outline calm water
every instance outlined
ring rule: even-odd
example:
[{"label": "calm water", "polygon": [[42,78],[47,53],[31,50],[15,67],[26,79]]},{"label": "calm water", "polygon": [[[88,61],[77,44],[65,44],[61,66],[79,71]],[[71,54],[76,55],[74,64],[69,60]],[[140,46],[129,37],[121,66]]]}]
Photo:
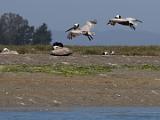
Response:
[{"label": "calm water", "polygon": [[119,108],[111,107],[109,108],[82,108],[58,111],[46,112],[48,111],[38,112],[39,111],[35,112],[13,112],[9,111],[9,112],[4,111],[0,112],[0,120],[160,120],[160,108],[153,108],[155,107],[149,108],[142,108],[136,107],[138,108],[128,107],[123,107]]}]

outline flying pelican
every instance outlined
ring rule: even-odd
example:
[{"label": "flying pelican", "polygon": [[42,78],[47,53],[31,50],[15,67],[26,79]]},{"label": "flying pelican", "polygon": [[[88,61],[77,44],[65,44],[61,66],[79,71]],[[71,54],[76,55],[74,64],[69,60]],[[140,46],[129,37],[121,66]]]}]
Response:
[{"label": "flying pelican", "polygon": [[131,29],[135,30],[136,29],[135,25],[136,26],[139,24],[137,23],[142,23],[142,21],[134,18],[129,17],[127,18],[123,18],[119,15],[116,15],[115,18],[108,20],[110,21],[106,24],[110,25],[109,24],[113,26],[117,23],[121,25],[129,26]]},{"label": "flying pelican", "polygon": [[81,27],[80,26],[78,23],[74,24],[74,26],[64,32],[69,32],[67,36],[67,38],[71,40],[73,38],[77,36],[78,36],[82,35],[87,36],[90,41],[93,40],[93,35],[95,35],[95,33],[90,31],[92,30],[91,29],[97,24],[97,20],[89,20],[91,21],[87,21],[85,25]]}]

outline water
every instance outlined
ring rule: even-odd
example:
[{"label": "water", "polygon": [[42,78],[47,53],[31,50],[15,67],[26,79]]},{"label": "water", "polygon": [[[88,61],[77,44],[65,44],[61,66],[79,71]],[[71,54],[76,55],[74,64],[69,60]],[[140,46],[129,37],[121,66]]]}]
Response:
[{"label": "water", "polygon": [[45,111],[37,112],[39,111],[33,112],[34,111],[26,112],[14,112],[8,111],[10,112],[5,111],[1,111],[0,114],[0,120],[160,120],[160,108],[151,107],[147,108],[135,107],[120,107],[118,108],[114,107],[110,107],[108,108],[79,108],[67,110],[55,111]]}]

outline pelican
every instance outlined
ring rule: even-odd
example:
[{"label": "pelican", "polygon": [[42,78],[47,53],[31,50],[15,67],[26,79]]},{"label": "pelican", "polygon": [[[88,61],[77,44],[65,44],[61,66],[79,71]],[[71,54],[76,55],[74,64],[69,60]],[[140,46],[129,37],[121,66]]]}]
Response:
[{"label": "pelican", "polygon": [[63,44],[59,42],[55,42],[54,44],[53,42],[53,49],[50,54],[50,55],[59,56],[68,56],[72,54],[72,51],[68,48],[63,46]]},{"label": "pelican", "polygon": [[53,50],[57,49],[58,48],[63,48],[63,44],[60,42],[54,42],[52,46]]},{"label": "pelican", "polygon": [[81,35],[87,36],[90,41],[93,40],[93,35],[95,35],[95,33],[90,31],[92,30],[91,29],[97,24],[97,20],[89,20],[91,21],[87,21],[85,25],[81,27],[80,26],[78,23],[74,24],[74,26],[64,32],[69,32],[67,36],[67,38],[71,40],[71,39]]},{"label": "pelican", "polygon": [[132,29],[135,30],[136,29],[135,25],[136,26],[139,24],[137,23],[142,23],[142,21],[135,18],[127,17],[129,18],[123,18],[119,15],[116,15],[115,18],[108,20],[110,21],[106,24],[110,25],[109,24],[113,26],[117,23],[121,25],[128,26]]},{"label": "pelican", "polygon": [[14,51],[7,49],[9,48],[4,48],[0,54],[20,54],[16,51]]}]

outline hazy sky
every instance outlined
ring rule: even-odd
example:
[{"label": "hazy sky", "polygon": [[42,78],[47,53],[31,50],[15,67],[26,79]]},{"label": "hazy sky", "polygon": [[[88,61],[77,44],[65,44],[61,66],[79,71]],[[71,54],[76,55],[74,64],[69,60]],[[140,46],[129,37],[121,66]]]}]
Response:
[{"label": "hazy sky", "polygon": [[108,26],[106,26],[108,19],[113,17],[117,14],[119,14],[125,17],[129,16],[130,17],[135,17],[145,22],[137,27],[137,30],[142,31],[149,31],[153,32],[158,33],[160,34],[159,26],[160,18],[160,0],[0,0],[0,15],[1,15],[5,12],[12,12],[20,14],[20,15],[29,20],[30,25],[33,25],[38,26],[44,22],[48,24],[49,28],[53,31],[54,30],[65,30],[73,24],[76,23],[84,24],[86,20],[91,19],[96,19],[98,20],[98,24],[95,29],[96,30],[103,31],[113,29],[126,29],[125,27],[117,26],[113,28]]}]

